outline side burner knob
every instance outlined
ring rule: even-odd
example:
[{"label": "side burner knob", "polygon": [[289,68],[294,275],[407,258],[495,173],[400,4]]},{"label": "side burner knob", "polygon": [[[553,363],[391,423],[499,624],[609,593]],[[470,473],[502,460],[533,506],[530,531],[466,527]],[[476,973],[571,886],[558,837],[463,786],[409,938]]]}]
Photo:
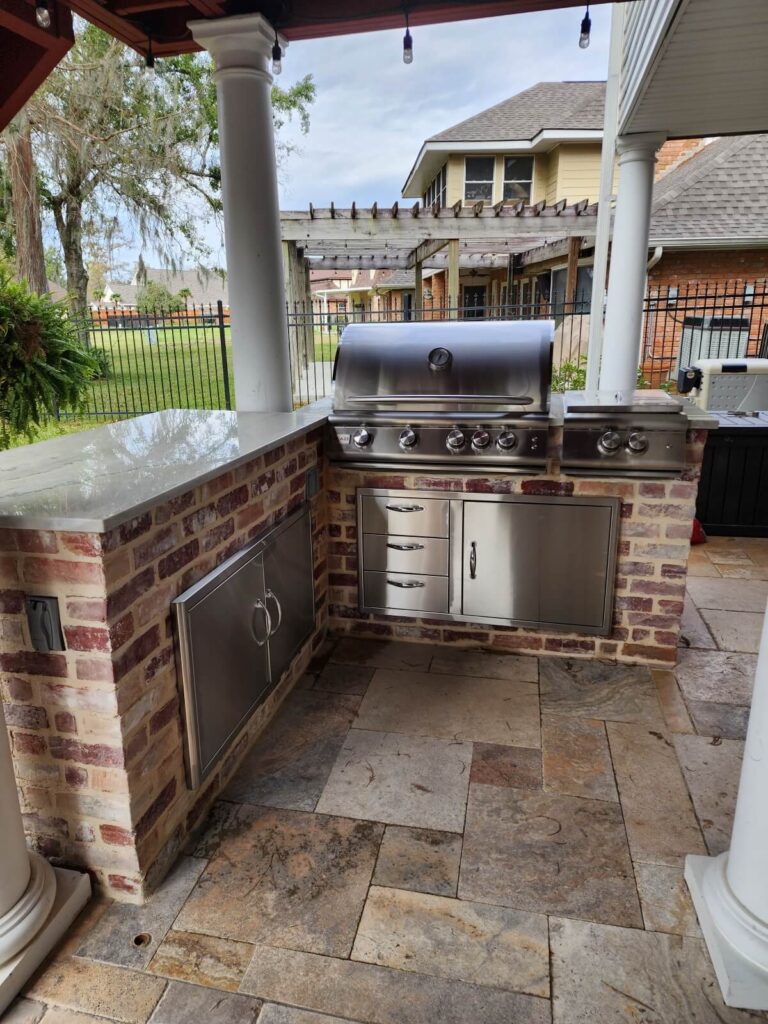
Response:
[{"label": "side burner knob", "polygon": [[458,452],[463,448],[466,442],[465,436],[461,430],[457,428],[453,428],[448,433],[446,439],[446,445],[449,450],[453,452]]},{"label": "side burner knob", "polygon": [[372,440],[372,436],[368,430],[364,427],[360,427],[353,435],[353,442],[357,448],[363,448],[369,445]]},{"label": "side burner knob", "polygon": [[497,440],[497,445],[500,450],[508,452],[513,450],[517,445],[518,442],[517,435],[512,431],[505,430],[500,434]]},{"label": "side burner knob", "polygon": [[614,430],[608,430],[600,438],[598,442],[598,448],[605,454],[615,454],[621,446],[621,436],[619,432]]},{"label": "side burner knob", "polygon": [[405,450],[415,447],[418,439],[414,430],[409,427],[405,427],[401,432],[399,436],[399,446]]},{"label": "side burner knob", "polygon": [[632,431],[627,440],[627,448],[634,454],[641,454],[648,449],[649,443],[647,436],[641,431]]},{"label": "side burner knob", "polygon": [[491,439],[488,431],[483,429],[477,429],[472,436],[472,447],[478,450],[482,450],[488,447]]}]

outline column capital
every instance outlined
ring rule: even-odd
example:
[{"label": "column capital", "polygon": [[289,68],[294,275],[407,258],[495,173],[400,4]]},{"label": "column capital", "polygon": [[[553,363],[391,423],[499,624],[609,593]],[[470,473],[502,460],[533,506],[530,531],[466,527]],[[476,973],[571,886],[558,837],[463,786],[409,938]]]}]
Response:
[{"label": "column capital", "polygon": [[619,163],[642,160],[654,161],[656,152],[666,140],[666,135],[659,133],[638,133],[638,134],[619,136],[616,140],[616,151]]},{"label": "column capital", "polygon": [[217,71],[238,69],[266,71],[276,36],[283,51],[287,49],[288,43],[262,14],[254,13],[221,18],[190,21],[188,26],[195,41],[208,51],[214,59]]}]

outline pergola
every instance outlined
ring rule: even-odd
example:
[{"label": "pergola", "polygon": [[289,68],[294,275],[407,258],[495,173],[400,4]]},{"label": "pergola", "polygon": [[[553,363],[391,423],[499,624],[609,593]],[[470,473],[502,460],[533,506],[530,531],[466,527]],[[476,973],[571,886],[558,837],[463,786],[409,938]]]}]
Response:
[{"label": "pergola", "polygon": [[532,206],[521,203],[499,203],[491,207],[478,203],[470,207],[459,203],[449,208],[425,207],[418,203],[385,207],[315,208],[281,213],[281,234],[286,251],[288,297],[303,298],[301,270],[310,264],[313,269],[334,270],[365,269],[402,269],[414,271],[414,302],[417,309],[421,308],[423,270],[447,270],[447,307],[455,311],[459,304],[459,270],[464,269],[505,269],[509,286],[517,257],[551,243],[564,243],[568,260],[566,294],[574,292],[578,260],[584,240],[594,238],[597,221],[597,206],[585,200],[567,206],[564,200],[549,206],[542,202]]}]

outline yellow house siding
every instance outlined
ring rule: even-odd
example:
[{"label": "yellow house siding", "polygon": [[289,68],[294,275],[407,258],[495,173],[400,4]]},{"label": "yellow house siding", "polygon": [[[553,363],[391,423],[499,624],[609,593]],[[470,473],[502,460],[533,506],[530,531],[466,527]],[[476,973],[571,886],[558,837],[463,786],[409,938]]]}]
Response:
[{"label": "yellow house siding", "polygon": [[447,177],[446,192],[447,196],[446,205],[451,206],[458,201],[463,199],[464,187],[464,154],[450,154],[447,163]]},{"label": "yellow house siding", "polygon": [[559,198],[558,193],[558,177],[560,158],[560,151],[559,147],[549,153],[548,166],[548,173],[546,179],[546,192],[544,197],[547,203],[554,203]]},{"label": "yellow house siding", "polygon": [[550,162],[550,154],[544,153],[536,153],[534,156],[534,163],[532,189],[531,202],[534,204],[547,199]]},{"label": "yellow house siding", "polygon": [[560,155],[557,178],[556,194],[553,201],[565,199],[569,202],[576,202],[587,197],[592,202],[598,200],[599,190],[601,153],[601,145],[576,144],[558,147],[558,151]]}]

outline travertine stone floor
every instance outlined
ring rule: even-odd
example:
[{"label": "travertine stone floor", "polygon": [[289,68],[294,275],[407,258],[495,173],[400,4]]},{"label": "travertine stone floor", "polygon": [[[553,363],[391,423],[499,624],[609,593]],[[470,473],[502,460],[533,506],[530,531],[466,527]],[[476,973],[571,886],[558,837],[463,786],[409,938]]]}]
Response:
[{"label": "travertine stone floor", "polygon": [[9,1024],[203,1024],[577,1024],[596,1021],[602,1024],[740,1024],[768,1017],[724,1008],[682,876],[685,853],[715,853],[728,845],[763,610],[768,593],[768,542],[764,541],[723,539],[693,550],[679,665],[670,672],[581,660],[521,657],[352,640],[329,643],[253,751],[156,897],[144,908],[92,903],[67,941],[9,1012]]}]

